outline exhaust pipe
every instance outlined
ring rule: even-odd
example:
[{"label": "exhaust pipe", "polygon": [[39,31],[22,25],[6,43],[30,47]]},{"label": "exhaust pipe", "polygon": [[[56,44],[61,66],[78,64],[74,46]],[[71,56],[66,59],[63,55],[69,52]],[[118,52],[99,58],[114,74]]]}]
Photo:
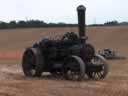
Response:
[{"label": "exhaust pipe", "polygon": [[86,38],[87,39],[85,31],[86,31],[85,27],[86,29],[85,24],[85,14],[86,8],[82,5],[81,5],[77,7],[78,21],[78,27],[80,40],[83,42],[85,42]]}]

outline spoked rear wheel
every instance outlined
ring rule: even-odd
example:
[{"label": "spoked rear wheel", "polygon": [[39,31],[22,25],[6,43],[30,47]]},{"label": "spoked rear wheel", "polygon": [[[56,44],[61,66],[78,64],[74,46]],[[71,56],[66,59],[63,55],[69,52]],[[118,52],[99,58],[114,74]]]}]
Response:
[{"label": "spoked rear wheel", "polygon": [[77,56],[71,56],[68,60],[67,62],[66,60],[66,64],[64,66],[64,77],[68,80],[73,80],[78,81],[83,79],[85,74],[85,64],[81,58]]},{"label": "spoked rear wheel", "polygon": [[22,66],[24,74],[28,77],[32,77],[35,76],[40,77],[42,73],[43,64],[42,60],[43,62],[43,59],[41,55],[41,51],[40,53],[39,49],[35,48],[27,48],[24,53],[23,56],[22,62]]},{"label": "spoked rear wheel", "polygon": [[96,55],[91,61],[92,64],[94,64],[95,68],[99,68],[95,70],[97,71],[91,71],[87,72],[88,77],[92,79],[99,80],[99,79],[103,79],[107,76],[108,72],[108,64],[104,57],[100,55]]}]

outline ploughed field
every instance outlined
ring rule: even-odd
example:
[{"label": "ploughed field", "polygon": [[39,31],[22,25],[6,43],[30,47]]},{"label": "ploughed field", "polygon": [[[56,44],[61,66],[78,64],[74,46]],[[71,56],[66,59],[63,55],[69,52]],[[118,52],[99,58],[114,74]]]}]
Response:
[{"label": "ploughed field", "polygon": [[[75,28],[42,28],[34,29],[36,28],[28,29],[16,29],[0,30],[0,55],[2,52],[2,54],[6,53],[4,57],[0,56],[0,96],[128,96],[128,59],[122,60],[112,60],[107,62],[109,62],[110,70],[108,76],[103,80],[96,81],[94,80],[88,80],[85,76],[85,80],[84,80],[80,82],[68,81],[58,77],[54,77],[50,75],[45,75],[40,78],[26,78],[23,73],[21,67],[21,59],[22,53],[26,47],[30,46],[35,42],[40,40],[43,38],[59,39],[66,32],[71,32],[69,31],[77,32],[77,28],[73,27]],[[96,50],[102,49],[105,48],[111,48],[115,50],[122,56],[128,57],[128,26],[118,26],[114,27],[91,27],[87,28],[87,30],[88,42],[95,46]],[[7,54],[8,52],[9,54],[8,56]]]}]

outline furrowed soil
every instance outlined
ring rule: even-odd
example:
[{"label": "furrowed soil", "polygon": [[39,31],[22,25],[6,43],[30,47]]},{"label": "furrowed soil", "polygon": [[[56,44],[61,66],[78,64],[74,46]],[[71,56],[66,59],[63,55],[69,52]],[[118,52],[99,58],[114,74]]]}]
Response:
[{"label": "furrowed soil", "polygon": [[[95,46],[95,47],[97,51],[100,49],[107,48],[111,48],[117,51],[119,55],[124,56],[127,58],[123,60],[111,60],[107,62],[109,62],[109,66],[110,68],[108,76],[103,80],[95,81],[97,80],[89,80],[86,76],[84,81],[79,82],[71,81],[64,80],[63,78],[59,77],[54,77],[50,75],[44,75],[40,78],[28,78],[24,76],[21,65],[22,57],[21,55],[16,55],[19,57],[11,57],[11,56],[6,58],[6,56],[0,58],[0,96],[128,96],[128,58],[127,60],[128,54],[128,26],[117,26],[113,27],[91,27],[87,28],[87,30],[88,42]],[[37,28],[25,29],[16,29],[0,30],[0,52],[20,52],[22,53],[25,49],[25,48],[30,46],[34,43],[44,38],[58,39],[61,38],[64,33],[72,31],[74,32],[78,32],[76,27],[72,28],[41,28],[35,29]]]}]

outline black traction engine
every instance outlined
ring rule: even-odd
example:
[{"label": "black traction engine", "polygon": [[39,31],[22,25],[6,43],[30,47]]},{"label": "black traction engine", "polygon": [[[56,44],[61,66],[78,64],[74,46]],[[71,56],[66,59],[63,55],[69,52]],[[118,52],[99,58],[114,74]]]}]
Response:
[{"label": "black traction engine", "polygon": [[86,8],[82,5],[81,5],[77,7],[78,19],[79,37],[76,33],[72,32],[69,32],[67,33],[59,40],[44,39],[42,40],[38,43],[33,44],[33,46],[26,49],[23,55],[22,62],[22,68],[25,75],[25,76],[32,77],[39,77],[41,76],[43,72],[49,72],[53,75],[64,76],[65,79],[70,80],[81,80],[84,78],[85,74],[89,77],[87,78],[96,79],[101,79],[105,78],[108,72],[108,65],[105,59],[100,55],[96,54],[94,47],[86,42],[87,40],[85,29],[85,14]]}]

